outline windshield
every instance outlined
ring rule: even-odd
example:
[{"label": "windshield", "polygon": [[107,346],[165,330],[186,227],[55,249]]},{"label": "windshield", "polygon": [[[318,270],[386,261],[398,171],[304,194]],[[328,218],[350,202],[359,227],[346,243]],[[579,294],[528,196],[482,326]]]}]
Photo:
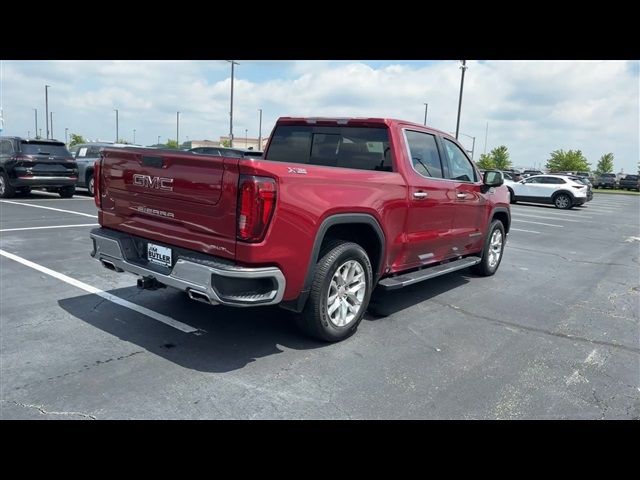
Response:
[{"label": "windshield", "polygon": [[45,155],[56,156],[71,157],[72,155],[67,149],[64,144],[27,142],[22,142],[21,149],[24,154],[31,155]]}]

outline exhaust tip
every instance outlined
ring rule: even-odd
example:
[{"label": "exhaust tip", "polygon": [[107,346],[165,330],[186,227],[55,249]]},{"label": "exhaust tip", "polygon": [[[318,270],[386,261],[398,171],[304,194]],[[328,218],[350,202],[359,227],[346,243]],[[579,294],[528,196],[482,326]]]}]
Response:
[{"label": "exhaust tip", "polygon": [[110,261],[102,259],[100,259],[102,266],[108,269],[119,273],[125,271],[115,266],[115,264]]},{"label": "exhaust tip", "polygon": [[202,292],[201,292],[194,290],[188,289],[187,293],[190,299],[202,302],[209,304],[213,304],[213,303],[208,295]]}]

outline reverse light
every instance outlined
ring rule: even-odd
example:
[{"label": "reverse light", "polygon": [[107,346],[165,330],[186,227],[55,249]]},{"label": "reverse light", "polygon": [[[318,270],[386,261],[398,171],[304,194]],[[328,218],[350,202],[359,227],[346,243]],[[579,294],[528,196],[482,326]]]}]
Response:
[{"label": "reverse light", "polygon": [[267,177],[241,175],[239,181],[237,216],[237,238],[240,240],[253,243],[262,241],[274,211],[276,200],[276,191],[277,191],[275,179]]}]

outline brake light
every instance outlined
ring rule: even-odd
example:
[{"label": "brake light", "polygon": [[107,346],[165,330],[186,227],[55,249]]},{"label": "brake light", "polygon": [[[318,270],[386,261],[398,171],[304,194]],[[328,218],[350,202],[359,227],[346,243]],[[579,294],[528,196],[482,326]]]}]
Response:
[{"label": "brake light", "polygon": [[239,182],[237,217],[237,239],[248,242],[259,242],[263,239],[275,208],[277,189],[275,179],[264,177],[241,175]]},{"label": "brake light", "polygon": [[101,170],[101,159],[94,161],[94,173],[93,171],[94,178],[94,200],[97,207],[101,208],[102,179]]},{"label": "brake light", "polygon": [[585,186],[583,185],[573,185],[572,184],[573,188],[582,189],[580,188],[585,188]]}]

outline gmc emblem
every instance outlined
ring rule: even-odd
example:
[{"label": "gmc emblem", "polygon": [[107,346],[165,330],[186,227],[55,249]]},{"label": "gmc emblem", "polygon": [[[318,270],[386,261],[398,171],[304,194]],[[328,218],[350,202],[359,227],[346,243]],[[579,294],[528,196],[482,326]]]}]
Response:
[{"label": "gmc emblem", "polygon": [[145,175],[137,174],[133,174],[133,184],[138,186],[170,192],[174,190],[172,184],[174,179],[170,178]]}]

